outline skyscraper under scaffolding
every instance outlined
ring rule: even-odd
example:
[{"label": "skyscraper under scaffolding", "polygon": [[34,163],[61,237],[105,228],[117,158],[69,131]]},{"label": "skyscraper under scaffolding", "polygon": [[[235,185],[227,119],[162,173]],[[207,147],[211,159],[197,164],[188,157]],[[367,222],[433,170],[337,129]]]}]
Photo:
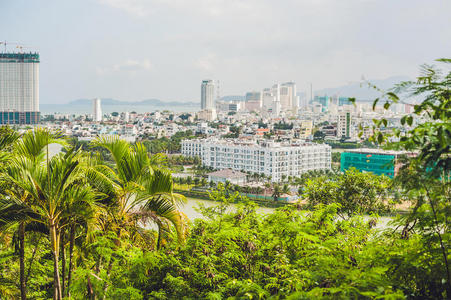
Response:
[{"label": "skyscraper under scaffolding", "polygon": [[0,53],[0,124],[34,124],[38,123],[40,118],[39,107],[39,53]]}]

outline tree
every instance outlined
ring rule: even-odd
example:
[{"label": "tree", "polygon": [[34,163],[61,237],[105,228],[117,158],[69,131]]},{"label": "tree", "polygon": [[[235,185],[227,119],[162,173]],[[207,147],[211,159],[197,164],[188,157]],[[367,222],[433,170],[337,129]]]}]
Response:
[{"label": "tree", "polygon": [[286,178],[287,180],[287,175],[283,174],[282,174],[281,178],[282,182],[285,182]]},{"label": "tree", "polygon": [[373,212],[384,212],[389,210],[392,205],[389,201],[389,197],[390,179],[384,176],[378,176],[371,173],[362,173],[355,169],[351,168],[341,175],[334,178],[329,178],[324,176],[316,177],[307,180],[304,189],[304,196],[312,206],[319,204],[339,203],[340,207],[338,211],[344,217],[348,217],[354,214],[359,214]]},{"label": "tree", "polygon": [[332,152],[332,162],[336,163],[340,163],[340,161],[341,153],[339,152]]},{"label": "tree", "polygon": [[[441,297],[446,298],[451,298],[451,269],[449,259],[451,244],[451,236],[445,233],[450,232],[451,206],[450,197],[451,145],[451,71],[445,72],[429,65],[423,65],[421,69],[421,73],[416,81],[402,82],[387,92],[382,92],[382,96],[373,102],[373,110],[379,101],[385,101],[383,108],[388,110],[392,104],[398,103],[413,106],[402,99],[411,97],[422,98],[421,103],[414,105],[412,114],[405,115],[401,120],[402,125],[407,126],[406,130],[394,129],[391,134],[384,133],[379,129],[387,126],[388,122],[385,118],[378,120],[374,120],[374,134],[370,141],[392,148],[410,151],[417,150],[419,154],[409,159],[394,182],[401,187],[405,197],[413,200],[413,208],[408,215],[399,219],[399,224],[404,227],[401,234],[402,238],[406,240],[418,239],[421,252],[437,262],[433,268],[429,262],[422,260],[411,266],[418,278],[412,278],[413,284],[407,287],[415,294],[419,294],[425,298]],[[449,68],[451,59],[438,59],[437,62],[446,64]],[[442,261],[436,259],[440,256]]]},{"label": "tree", "polygon": [[43,164],[35,164],[30,158],[23,156],[16,157],[8,169],[6,178],[16,190],[22,190],[29,200],[25,201],[20,201],[24,198],[18,196],[14,191],[8,192],[11,202],[6,207],[14,206],[19,207],[21,211],[28,211],[27,215],[35,222],[40,223],[48,229],[53,259],[54,277],[54,299],[62,299],[62,288],[60,279],[59,264],[60,238],[60,230],[63,225],[62,216],[64,213],[64,200],[68,197],[72,197],[74,190],[78,187],[77,182],[83,180],[85,173],[81,171],[79,159],[80,152],[72,149],[65,154],[61,153],[53,157]]},{"label": "tree", "polygon": [[324,139],[326,135],[320,130],[318,130],[314,133],[313,138],[314,136],[314,140],[324,140]]},{"label": "tree", "polygon": [[281,191],[283,194],[290,194],[290,189],[288,184],[284,184]]},{"label": "tree", "polygon": [[274,184],[272,196],[274,200],[274,201],[278,201],[279,198],[282,192],[282,191],[279,185],[277,183],[275,186]]},{"label": "tree", "polygon": [[43,220],[33,220],[40,215],[33,211],[30,207],[36,199],[22,186],[16,183],[15,179],[24,184],[27,178],[23,178],[23,171],[34,171],[34,167],[43,164],[46,152],[48,161],[48,145],[54,143],[66,144],[60,138],[61,136],[57,133],[55,134],[45,129],[39,128],[27,132],[19,139],[19,135],[11,131],[6,127],[2,129],[1,144],[3,151],[9,148],[15,149],[9,156],[7,152],[1,152],[1,158],[8,158],[9,163],[2,171],[2,183],[7,187],[4,191],[5,196],[0,207],[0,219],[3,219],[4,226],[9,226],[14,223],[18,223],[19,248],[20,270],[20,287],[22,300],[26,298],[24,253],[25,245],[25,227],[27,223],[33,221],[38,222]]},{"label": "tree", "polygon": [[114,160],[114,166],[110,167],[106,165],[100,166],[100,170],[104,173],[105,178],[109,178],[109,191],[114,195],[114,200],[110,211],[117,215],[112,220],[121,220],[120,222],[114,221],[119,238],[123,230],[127,230],[128,225],[134,227],[137,225],[136,210],[140,206],[141,212],[137,214],[146,219],[146,212],[152,212],[153,221],[160,227],[159,232],[163,231],[164,220],[170,221],[174,226],[179,236],[182,237],[182,221],[176,206],[184,200],[183,196],[179,195],[173,193],[173,182],[170,173],[166,170],[162,169],[153,163],[153,158],[149,158],[143,144],[137,143],[132,146],[127,142],[111,136],[109,137],[105,136],[93,141],[93,146],[102,147],[108,150],[111,154]]}]

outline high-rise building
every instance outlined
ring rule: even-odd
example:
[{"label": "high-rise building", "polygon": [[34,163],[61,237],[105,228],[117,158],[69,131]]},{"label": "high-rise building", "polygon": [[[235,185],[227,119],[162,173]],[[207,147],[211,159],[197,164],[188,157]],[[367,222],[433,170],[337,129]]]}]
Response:
[{"label": "high-rise building", "polygon": [[40,61],[38,53],[0,53],[0,124],[34,124],[38,123],[40,118],[39,107],[39,63]]},{"label": "high-rise building", "polygon": [[291,108],[292,105],[291,100],[291,88],[282,84],[280,87],[280,99],[281,107],[283,110],[287,110]]},{"label": "high-rise building", "polygon": [[272,93],[274,96],[274,100],[272,104],[272,112],[273,116],[278,117],[280,114],[282,108],[281,101],[281,93],[280,84],[276,83],[278,84],[274,84],[272,88]]},{"label": "high-rise building", "polygon": [[99,98],[95,98],[93,101],[93,113],[94,121],[97,122],[101,122],[102,120],[101,100],[100,98]]},{"label": "high-rise building", "polygon": [[269,88],[265,88],[262,92],[262,105],[264,109],[268,110],[272,109],[273,105],[274,100],[275,102],[275,97],[271,89]]},{"label": "high-rise building", "polygon": [[280,104],[280,111],[288,111],[297,112],[299,108],[299,98],[297,95],[296,82],[287,82],[280,84],[275,84],[270,88],[266,88],[261,92],[261,96],[262,108],[266,110],[274,110],[275,102],[277,102],[276,106]]},{"label": "high-rise building", "polygon": [[352,104],[348,97],[339,97],[338,100],[338,106],[351,105],[352,105]]},{"label": "high-rise building", "polygon": [[254,91],[252,92],[247,92],[245,96],[245,98],[246,102],[251,101],[261,101],[262,97],[261,92]]},{"label": "high-rise building", "polygon": [[246,98],[245,107],[248,111],[256,111],[261,110],[262,106],[262,94],[261,92],[257,92],[253,91],[255,92],[247,92],[245,98]]},{"label": "high-rise building", "polygon": [[201,86],[201,109],[213,109],[214,107],[214,82],[211,80],[203,80]]},{"label": "high-rise building", "polygon": [[320,103],[322,106],[322,112],[327,112],[329,110],[330,98],[327,96],[315,96],[314,101],[315,102]]},{"label": "high-rise building", "polygon": [[[281,83],[281,99],[282,109],[288,110],[297,109],[299,108],[299,98],[297,95],[296,83],[294,82],[287,82],[282,84]],[[283,98],[282,96],[283,94],[284,96]]]},{"label": "high-rise building", "polygon": [[344,137],[348,138],[351,137],[352,124],[350,123],[352,122],[351,118],[351,114],[352,113],[344,111],[346,112],[342,112],[338,115],[337,126],[337,137]]}]

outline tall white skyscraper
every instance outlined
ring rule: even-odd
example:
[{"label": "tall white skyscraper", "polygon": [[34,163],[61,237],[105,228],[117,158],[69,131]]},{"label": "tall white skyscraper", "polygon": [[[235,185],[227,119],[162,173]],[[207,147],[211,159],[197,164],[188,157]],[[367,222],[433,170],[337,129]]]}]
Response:
[{"label": "tall white skyscraper", "polygon": [[203,80],[201,86],[201,109],[213,109],[214,107],[214,87],[215,89],[214,82],[211,80]]},{"label": "tall white skyscraper", "polygon": [[275,100],[275,96],[273,94],[271,89],[270,88],[266,88],[262,91],[261,96],[262,94],[262,104],[263,108],[267,110],[271,109]]},{"label": "tall white skyscraper", "polygon": [[93,113],[94,121],[97,122],[101,122],[102,120],[101,100],[100,98],[99,98],[95,98],[93,101]]},{"label": "tall white skyscraper", "polygon": [[39,107],[39,53],[0,53],[0,124],[34,124],[38,123],[40,118]]},{"label": "tall white skyscraper", "polygon": [[[297,109],[299,106],[299,99],[296,94],[297,93],[296,84],[295,82],[287,82],[282,84],[281,85],[281,101],[282,109],[284,110],[288,110]],[[283,93],[283,98],[282,96]]]}]

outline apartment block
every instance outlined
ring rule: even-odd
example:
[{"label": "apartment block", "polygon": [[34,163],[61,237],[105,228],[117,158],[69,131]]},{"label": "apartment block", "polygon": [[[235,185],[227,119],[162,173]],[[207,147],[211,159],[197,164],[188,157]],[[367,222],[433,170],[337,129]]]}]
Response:
[{"label": "apartment block", "polygon": [[209,139],[182,140],[182,154],[186,156],[200,156],[203,166],[208,166],[217,169],[228,169],[263,174],[271,177],[271,180],[276,182],[281,180],[283,175],[288,176],[300,176],[301,174],[311,170],[321,170],[330,169],[331,165],[331,147],[326,144],[302,143],[280,143],[262,140],[256,141],[246,141],[235,139],[220,139],[213,138]]}]

